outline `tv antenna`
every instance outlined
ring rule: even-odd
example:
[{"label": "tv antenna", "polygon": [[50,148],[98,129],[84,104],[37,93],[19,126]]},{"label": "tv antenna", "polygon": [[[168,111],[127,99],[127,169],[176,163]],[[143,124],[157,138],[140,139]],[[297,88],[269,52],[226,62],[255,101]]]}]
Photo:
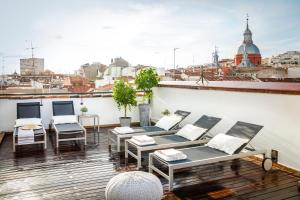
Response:
[{"label": "tv antenna", "polygon": [[[30,41],[30,46],[31,47],[26,48],[26,50],[31,50],[32,65],[34,72],[34,76],[35,74],[35,70],[34,55],[34,50],[38,47],[34,47],[32,41]],[[28,40],[24,40],[27,42],[29,42]]]}]

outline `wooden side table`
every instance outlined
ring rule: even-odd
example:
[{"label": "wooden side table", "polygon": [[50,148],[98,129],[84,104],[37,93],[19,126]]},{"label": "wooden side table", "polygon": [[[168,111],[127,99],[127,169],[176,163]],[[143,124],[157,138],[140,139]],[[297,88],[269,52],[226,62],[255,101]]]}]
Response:
[{"label": "wooden side table", "polygon": [[[81,115],[83,114],[79,115],[78,114],[78,119],[79,123],[83,125],[83,119],[91,119],[92,117],[94,124],[93,122],[94,136],[94,144],[99,144],[99,140],[100,124],[100,118],[98,114],[87,114]],[[98,141],[98,143],[96,143],[96,137],[95,133],[97,129]]]}]

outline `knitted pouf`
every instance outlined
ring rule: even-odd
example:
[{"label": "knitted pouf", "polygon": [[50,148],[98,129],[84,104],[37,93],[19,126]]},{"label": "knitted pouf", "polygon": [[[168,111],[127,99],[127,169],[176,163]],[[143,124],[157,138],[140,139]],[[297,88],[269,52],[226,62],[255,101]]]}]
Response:
[{"label": "knitted pouf", "polygon": [[134,171],[130,172],[125,172],[117,175],[110,180],[106,187],[105,194],[106,200],[161,200],[163,193],[163,189],[162,185],[160,181],[157,177],[152,174],[144,172],[138,171]]}]

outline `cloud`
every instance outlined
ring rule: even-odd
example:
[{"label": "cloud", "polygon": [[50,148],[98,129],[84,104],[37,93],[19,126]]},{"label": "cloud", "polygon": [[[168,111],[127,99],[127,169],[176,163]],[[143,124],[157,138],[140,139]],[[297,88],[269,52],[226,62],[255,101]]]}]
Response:
[{"label": "cloud", "polygon": [[63,35],[59,34],[58,34],[54,36],[54,39],[58,40],[62,40],[64,38]]},{"label": "cloud", "polygon": [[[219,48],[221,58],[233,58],[238,47],[241,43],[245,26],[245,14],[250,13],[250,27],[253,33],[254,41],[261,50],[263,56],[271,55],[280,50],[299,48],[299,13],[297,9],[298,2],[287,1],[278,1],[274,2],[270,1],[267,8],[259,1],[209,1],[205,0],[199,1],[190,0],[184,1],[138,1],[134,0],[126,1],[76,1],[69,5],[70,1],[54,1],[50,3],[40,3],[36,5],[36,10],[43,9],[26,21],[26,27],[21,31],[13,31],[5,41],[12,41],[3,46],[12,51],[16,49],[24,49],[24,39],[32,39],[35,45],[44,47],[36,50],[36,55],[45,58],[46,67],[56,71],[70,73],[84,63],[98,61],[104,63],[110,63],[110,59],[117,56],[121,56],[126,59],[132,64],[143,64],[161,67],[173,67],[173,47],[180,48],[176,55],[177,64],[182,67],[193,63],[197,64],[211,62],[211,54],[215,45]],[[24,24],[25,19],[14,20],[13,27],[19,27],[17,23]],[[25,13],[32,13],[28,9]],[[289,15],[285,14],[288,10]]]},{"label": "cloud", "polygon": [[113,29],[113,26],[109,26],[105,25],[107,26],[102,26],[103,31],[104,30],[108,30]]}]

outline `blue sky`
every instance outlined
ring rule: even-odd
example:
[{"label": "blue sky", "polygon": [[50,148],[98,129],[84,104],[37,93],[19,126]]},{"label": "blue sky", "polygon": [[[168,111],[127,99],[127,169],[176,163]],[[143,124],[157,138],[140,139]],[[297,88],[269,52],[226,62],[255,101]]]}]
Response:
[{"label": "blue sky", "polygon": [[153,1],[133,0],[129,1],[75,0],[0,0],[0,21],[1,25],[0,40],[0,55],[5,56],[5,69],[6,73],[15,71],[19,69],[19,57],[30,57],[30,51],[25,49],[30,46],[26,40],[32,40],[37,49],[35,51],[35,56],[45,58],[45,67],[57,72],[71,73],[82,64],[89,62],[101,62],[108,65],[111,58],[121,56],[133,64],[142,64],[160,67],[173,67],[173,47],[181,48],[177,51],[177,65],[183,66],[210,62],[213,49],[215,45],[219,48],[221,58],[233,58],[242,40],[242,35],[245,28],[245,17],[247,12],[250,17],[249,24],[253,34],[254,43],[259,47],[263,58],[290,50],[300,50],[300,1],[294,0],[279,0],[275,1],[253,0],[217,0]]}]

